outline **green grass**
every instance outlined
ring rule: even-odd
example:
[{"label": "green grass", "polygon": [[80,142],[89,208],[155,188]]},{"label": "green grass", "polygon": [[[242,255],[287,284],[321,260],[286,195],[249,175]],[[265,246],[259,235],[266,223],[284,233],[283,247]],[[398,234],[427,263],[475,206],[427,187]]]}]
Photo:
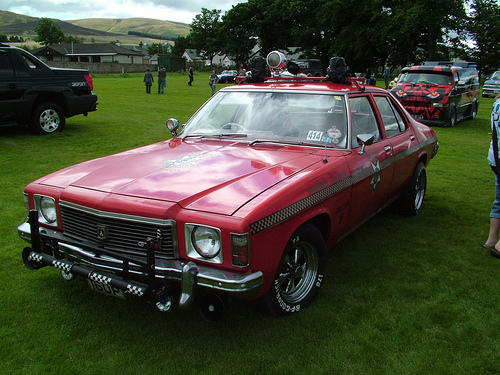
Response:
[{"label": "green grass", "polygon": [[277,319],[264,316],[249,303],[234,303],[219,324],[205,323],[196,310],[161,313],[138,298],[113,299],[91,292],[82,278],[67,284],[52,267],[30,272],[22,264],[21,251],[26,244],[18,238],[16,228],[26,217],[22,196],[24,186],[38,177],[72,164],[169,138],[164,123],[171,116],[183,122],[209,97],[208,74],[196,75],[193,88],[187,85],[187,75],[168,75],[166,95],[145,94],[141,75],[94,77],[95,92],[99,97],[99,111],[68,119],[65,131],[49,136],[36,136],[29,133],[27,127],[0,128],[0,165],[1,171],[0,222],[0,371],[4,374],[141,374],[500,374],[498,311],[500,296],[498,290],[500,261],[491,257],[481,246],[487,237],[491,205],[494,198],[494,179],[486,160],[490,131],[490,114],[492,99],[481,99],[478,119],[462,122],[453,128],[436,128],[441,148],[428,167],[428,193],[423,211],[415,217],[401,217],[391,210],[385,210],[330,251],[326,277],[319,297],[312,306],[293,316]]}]

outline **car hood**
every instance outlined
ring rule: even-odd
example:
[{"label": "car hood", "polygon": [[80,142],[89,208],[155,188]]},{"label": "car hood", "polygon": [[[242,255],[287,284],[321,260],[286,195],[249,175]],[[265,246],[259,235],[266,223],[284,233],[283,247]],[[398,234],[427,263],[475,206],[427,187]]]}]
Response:
[{"label": "car hood", "polygon": [[488,79],[490,80],[486,80],[484,84],[495,85],[500,85],[500,79]]},{"label": "car hood", "polygon": [[322,158],[318,151],[295,147],[287,147],[271,145],[250,146],[246,143],[198,140],[186,142],[176,139],[151,145],[82,163],[59,171],[40,179],[35,183],[62,188],[75,187],[80,189],[87,189],[89,193],[98,192],[136,197],[176,203],[185,208],[230,215],[251,199],[279,182],[313,164],[321,162]]}]

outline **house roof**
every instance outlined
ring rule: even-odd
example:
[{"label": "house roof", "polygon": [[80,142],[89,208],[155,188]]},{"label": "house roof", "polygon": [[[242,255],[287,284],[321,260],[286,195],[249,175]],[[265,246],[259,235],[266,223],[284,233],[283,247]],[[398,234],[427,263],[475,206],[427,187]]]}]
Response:
[{"label": "house roof", "polygon": [[144,56],[144,53],[139,48],[135,49],[131,49],[117,45],[106,43],[92,43],[88,44],[70,43],[65,43],[61,44],[57,44],[49,45],[33,51],[33,54],[38,55],[42,54],[43,55],[49,54],[56,55],[65,55],[69,56],[82,55],[125,55]]}]

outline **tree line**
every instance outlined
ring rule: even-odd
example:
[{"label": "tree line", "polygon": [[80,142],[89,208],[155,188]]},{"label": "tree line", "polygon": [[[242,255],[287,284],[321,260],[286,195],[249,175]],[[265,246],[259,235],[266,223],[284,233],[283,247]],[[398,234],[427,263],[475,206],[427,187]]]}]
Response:
[{"label": "tree line", "polygon": [[477,62],[484,74],[489,74],[500,66],[500,6],[497,0],[281,0],[249,0],[234,6],[223,15],[220,10],[203,8],[190,25],[190,35],[176,42],[186,43],[186,48],[201,50],[204,58],[211,60],[217,54],[226,54],[239,64],[246,64],[251,56],[252,50],[257,43],[263,55],[275,49],[286,50],[290,47],[298,47],[303,58],[320,58],[325,68],[332,56],[342,56],[354,71],[363,71],[368,67],[377,67],[386,64],[393,66],[404,66],[430,60],[448,61],[453,57],[459,57],[465,60]]},{"label": "tree line", "polygon": [[[332,56],[342,56],[353,71],[363,71],[368,67],[378,67],[388,64],[392,66],[404,66],[421,63],[426,60],[448,61],[454,57],[477,62],[483,74],[489,74],[500,67],[500,6],[497,0],[272,0],[249,0],[234,6],[224,14],[220,10],[203,8],[190,25],[190,33],[185,37],[179,36],[169,54],[180,57],[186,49],[195,49],[206,59],[213,61],[213,57],[218,54],[227,55],[238,64],[247,64],[257,44],[263,56],[274,49],[287,50],[291,47],[297,47],[303,58],[319,58],[325,68]],[[49,19],[42,18],[35,30],[38,35],[36,40],[46,45],[71,41],[82,42],[78,38],[64,35],[61,29]],[[153,43],[149,54],[163,53],[164,45]]]}]

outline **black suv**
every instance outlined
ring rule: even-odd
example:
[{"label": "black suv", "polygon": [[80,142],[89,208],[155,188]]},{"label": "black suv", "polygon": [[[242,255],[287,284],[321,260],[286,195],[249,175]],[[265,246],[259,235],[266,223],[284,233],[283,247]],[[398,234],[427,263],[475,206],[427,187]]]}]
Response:
[{"label": "black suv", "polygon": [[22,49],[0,44],[0,126],[6,126],[20,124],[28,124],[31,130],[38,134],[46,134],[61,131],[64,127],[66,118],[80,114],[86,114],[97,109],[97,96],[92,94],[93,82],[88,70],[80,69],[71,69],[51,68],[31,54]]}]

